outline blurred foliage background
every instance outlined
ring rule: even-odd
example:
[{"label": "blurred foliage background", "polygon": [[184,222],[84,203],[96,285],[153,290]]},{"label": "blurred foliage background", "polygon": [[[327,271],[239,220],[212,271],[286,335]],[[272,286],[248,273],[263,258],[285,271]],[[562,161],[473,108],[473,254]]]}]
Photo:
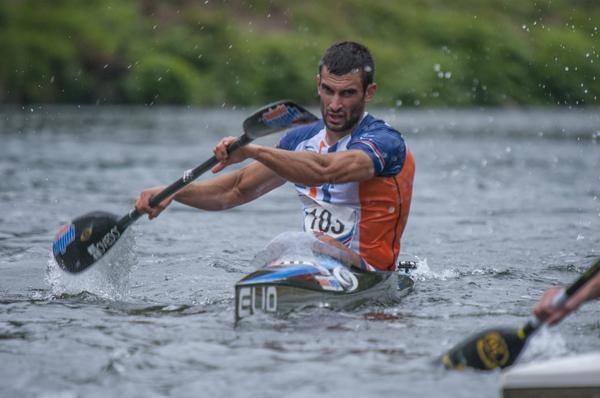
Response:
[{"label": "blurred foliage background", "polygon": [[321,1],[265,0],[1,0],[0,9],[0,102],[17,104],[44,103],[188,104],[197,106],[252,105],[287,97],[309,104],[316,103],[315,77],[320,56],[329,45],[338,40],[357,40],[369,46],[376,60],[377,104],[381,106],[428,106],[443,107],[480,106],[598,105],[600,94],[600,3],[596,0],[495,0],[325,0]]}]

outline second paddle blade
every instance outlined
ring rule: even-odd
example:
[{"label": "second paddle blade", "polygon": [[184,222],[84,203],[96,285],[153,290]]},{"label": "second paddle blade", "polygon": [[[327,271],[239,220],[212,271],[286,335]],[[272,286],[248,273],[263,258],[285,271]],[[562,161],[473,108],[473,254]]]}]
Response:
[{"label": "second paddle blade", "polygon": [[77,273],[86,269],[104,255],[116,242],[121,236],[123,232],[118,225],[118,219],[114,214],[98,211],[89,213],[75,219],[70,223],[65,225],[60,228],[56,235],[52,246],[54,258],[60,267],[64,270],[71,273]]},{"label": "second paddle blade", "polygon": [[497,368],[504,368],[513,364],[516,359],[523,348],[527,337],[522,329],[489,329],[468,338],[450,350],[440,358],[446,368],[461,370],[466,368],[470,368],[482,370],[491,370]]}]

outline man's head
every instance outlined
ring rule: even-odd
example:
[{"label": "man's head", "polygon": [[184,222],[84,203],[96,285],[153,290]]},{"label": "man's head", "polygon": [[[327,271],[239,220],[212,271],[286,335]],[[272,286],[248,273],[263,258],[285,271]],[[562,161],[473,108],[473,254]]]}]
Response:
[{"label": "man's head", "polygon": [[367,47],[359,43],[348,41],[342,41],[334,44],[328,48],[319,63],[319,74],[322,73],[323,67],[327,67],[328,71],[333,74],[340,76],[351,73],[360,73],[364,91],[374,81],[375,67],[373,59]]},{"label": "man's head", "polygon": [[319,73],[317,77],[317,88],[321,103],[321,110],[326,127],[329,131],[340,134],[348,134],[355,128],[363,115],[366,103],[370,101],[375,94],[377,87],[373,81],[374,75],[374,62],[368,49],[362,45],[354,42],[339,42],[327,49],[319,65]]}]

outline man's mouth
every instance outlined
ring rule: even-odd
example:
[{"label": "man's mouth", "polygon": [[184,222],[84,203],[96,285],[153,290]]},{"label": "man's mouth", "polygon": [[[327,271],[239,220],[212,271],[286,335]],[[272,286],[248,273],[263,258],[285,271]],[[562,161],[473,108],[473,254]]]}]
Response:
[{"label": "man's mouth", "polygon": [[337,124],[343,123],[345,120],[344,114],[342,113],[333,113],[329,112],[327,115],[328,120],[332,123]]}]

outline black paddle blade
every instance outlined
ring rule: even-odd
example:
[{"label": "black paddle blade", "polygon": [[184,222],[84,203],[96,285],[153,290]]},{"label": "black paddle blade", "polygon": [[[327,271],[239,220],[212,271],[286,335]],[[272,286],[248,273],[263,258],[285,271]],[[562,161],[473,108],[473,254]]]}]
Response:
[{"label": "black paddle blade", "polygon": [[489,329],[470,337],[451,349],[440,358],[443,365],[449,369],[462,370],[466,368],[470,368],[482,370],[491,370],[497,368],[504,368],[512,365],[525,345],[527,337],[523,329]]},{"label": "black paddle blade", "polygon": [[268,105],[262,108],[244,121],[243,128],[245,135],[252,140],[290,127],[297,124],[305,124],[314,122],[318,120],[316,116],[301,106],[289,100],[283,100]]},{"label": "black paddle blade", "polygon": [[65,225],[60,228],[55,237],[52,247],[54,257],[59,266],[64,270],[71,273],[77,273],[86,269],[102,257],[116,242],[121,236],[123,232],[118,224],[118,219],[114,214],[98,211],[89,213],[75,219],[70,223]]}]

